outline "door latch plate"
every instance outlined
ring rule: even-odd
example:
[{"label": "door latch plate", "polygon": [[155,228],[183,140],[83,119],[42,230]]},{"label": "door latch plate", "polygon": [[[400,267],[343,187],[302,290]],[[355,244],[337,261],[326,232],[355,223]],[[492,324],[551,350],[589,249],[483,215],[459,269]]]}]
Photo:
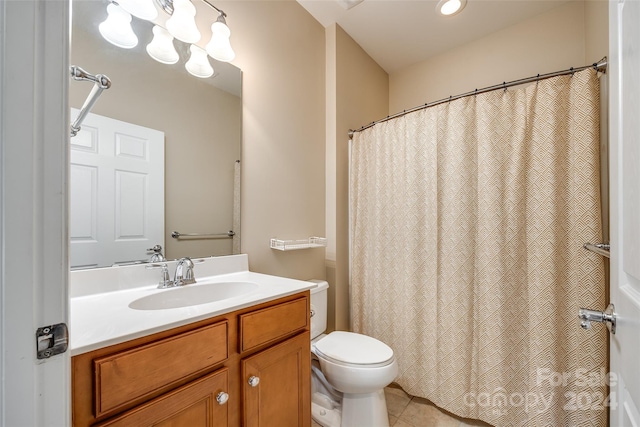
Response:
[{"label": "door latch plate", "polygon": [[36,332],[37,359],[46,359],[58,354],[64,353],[68,348],[68,329],[66,323],[52,325],[38,328]]}]

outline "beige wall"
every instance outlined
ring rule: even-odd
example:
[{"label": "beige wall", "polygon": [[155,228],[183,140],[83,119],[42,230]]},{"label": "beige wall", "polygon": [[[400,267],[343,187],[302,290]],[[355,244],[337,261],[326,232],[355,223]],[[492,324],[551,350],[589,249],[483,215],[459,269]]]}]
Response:
[{"label": "beige wall", "polygon": [[[146,54],[144,47],[148,42],[139,34],[141,41],[134,50],[120,49],[106,42],[95,30],[98,24],[83,21],[81,25],[74,25],[71,55],[71,62],[91,72],[107,74],[112,81],[112,87],[102,93],[91,112],[112,118],[159,130],[165,132],[165,256],[170,259],[186,256],[194,257],[227,254],[233,252],[231,239],[178,241],[169,236],[175,230],[184,233],[215,233],[229,231],[233,225],[233,182],[235,161],[240,159],[242,111],[241,99],[209,84],[210,79],[198,79],[188,74],[181,63],[169,66],[157,63]],[[70,105],[78,109],[82,106],[92,86],[89,82],[71,82],[70,87]],[[98,6],[95,18],[98,23],[105,8],[96,2],[80,2],[74,12],[88,20],[82,8]]]},{"label": "beige wall", "polygon": [[325,278],[324,261],[325,249],[316,249],[282,252],[269,249],[270,238],[291,239],[325,235],[325,41],[324,28],[293,0],[281,1],[229,1],[215,3],[228,14],[227,22],[232,32],[231,41],[237,56],[233,63],[243,69],[243,133],[242,202],[242,252],[248,254],[251,271],[302,279]]},{"label": "beige wall", "polygon": [[605,0],[587,0],[585,3],[585,64],[595,62],[608,55],[608,2]]},{"label": "beige wall", "polygon": [[606,55],[607,49],[606,41],[607,27],[606,1],[577,2],[571,2],[545,13],[414,65],[390,75],[390,112],[393,113],[422,104],[498,83],[550,72],[591,63]]},{"label": "beige wall", "polygon": [[334,25],[326,29],[327,49],[327,196],[327,233],[332,244],[327,251],[327,278],[330,283],[328,311],[328,330],[350,330],[349,310],[348,183],[348,131],[370,121],[388,115],[389,89],[388,75],[340,26]]}]

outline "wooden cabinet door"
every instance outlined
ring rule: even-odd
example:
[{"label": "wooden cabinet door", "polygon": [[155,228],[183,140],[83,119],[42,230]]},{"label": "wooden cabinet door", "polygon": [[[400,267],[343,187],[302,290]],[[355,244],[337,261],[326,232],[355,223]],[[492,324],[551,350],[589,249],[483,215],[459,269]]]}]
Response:
[{"label": "wooden cabinet door", "polygon": [[[310,369],[310,334],[308,331],[242,360],[241,367],[243,398],[243,415],[245,427],[309,427],[311,422]],[[253,387],[248,381],[254,376]],[[255,377],[259,379],[256,385]]]},{"label": "wooden cabinet door", "polygon": [[146,426],[163,427],[228,427],[228,402],[221,404],[216,400],[217,395],[228,392],[228,372],[226,368],[205,376],[186,385],[152,400],[103,423],[96,425],[100,427],[142,427]]}]

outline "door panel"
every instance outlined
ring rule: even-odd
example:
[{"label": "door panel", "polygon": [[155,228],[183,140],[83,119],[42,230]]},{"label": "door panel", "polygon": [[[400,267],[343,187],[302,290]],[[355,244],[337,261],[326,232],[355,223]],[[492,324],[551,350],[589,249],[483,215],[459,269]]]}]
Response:
[{"label": "door panel", "polygon": [[35,333],[39,327],[68,322],[68,256],[67,205],[69,118],[66,102],[69,80],[68,61],[70,2],[62,1],[33,0],[29,1],[5,1],[0,6],[0,118],[0,209],[2,217],[0,224],[0,324],[0,426],[70,426],[70,357],[68,352],[42,360],[37,360]]},{"label": "door panel", "polygon": [[611,335],[610,354],[611,383],[610,426],[638,426],[640,422],[637,409],[640,402],[640,370],[638,362],[640,351],[640,120],[640,57],[637,52],[640,45],[640,2],[627,0],[610,2],[609,16],[610,32],[610,63],[609,67],[610,91],[611,206],[611,273],[610,300],[615,304],[617,315],[616,335]]}]

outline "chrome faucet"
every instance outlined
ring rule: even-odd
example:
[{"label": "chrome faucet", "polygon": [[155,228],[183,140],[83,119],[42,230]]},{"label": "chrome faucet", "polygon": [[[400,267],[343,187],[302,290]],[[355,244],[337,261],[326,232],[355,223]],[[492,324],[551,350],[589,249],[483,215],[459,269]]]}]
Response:
[{"label": "chrome faucet", "polygon": [[[158,285],[158,289],[162,289],[181,286],[196,283],[194,275],[194,263],[189,257],[185,257],[178,260],[175,272],[174,280],[170,279],[167,263],[165,261],[161,264],[154,263],[146,266],[147,269],[161,269],[161,278]],[[199,260],[197,262],[201,262],[204,260]]]},{"label": "chrome faucet", "polygon": [[182,257],[178,262],[176,268],[173,286],[184,286],[184,285],[196,283],[193,270],[194,264],[192,260],[188,257]]}]

